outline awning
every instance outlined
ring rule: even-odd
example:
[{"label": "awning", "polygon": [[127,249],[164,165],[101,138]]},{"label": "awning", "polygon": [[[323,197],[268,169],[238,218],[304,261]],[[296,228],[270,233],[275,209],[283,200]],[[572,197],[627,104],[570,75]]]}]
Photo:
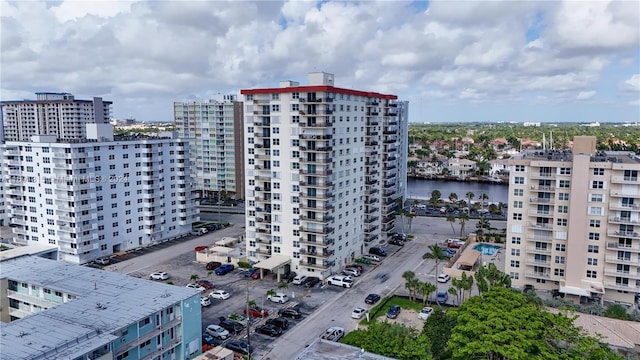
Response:
[{"label": "awning", "polygon": [[273,272],[276,269],[291,262],[291,257],[284,255],[272,255],[269,259],[263,260],[259,262],[254,265],[255,268],[264,269],[268,270]]},{"label": "awning", "polygon": [[237,241],[238,243],[238,238],[230,237],[223,237],[223,238],[215,243],[216,245],[221,246],[229,246],[235,244]]},{"label": "awning", "polygon": [[582,296],[589,297],[591,296],[591,292],[588,290],[576,287],[566,286],[561,286],[559,289],[560,292],[572,295]]},{"label": "awning", "polygon": [[464,251],[464,252],[459,259],[458,258],[457,264],[465,266],[473,267],[476,263],[478,259],[481,255],[481,252],[472,249],[468,249]]}]

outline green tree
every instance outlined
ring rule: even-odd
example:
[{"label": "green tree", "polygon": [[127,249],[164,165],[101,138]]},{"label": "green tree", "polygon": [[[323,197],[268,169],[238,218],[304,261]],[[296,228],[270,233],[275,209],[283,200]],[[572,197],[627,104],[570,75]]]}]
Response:
[{"label": "green tree", "polygon": [[277,293],[274,289],[271,289],[267,290],[265,295],[267,296],[267,297],[276,295]]},{"label": "green tree", "polygon": [[348,333],[340,342],[358,347],[370,352],[385,356],[403,359],[431,359],[429,345],[430,343],[424,334],[419,333],[417,330],[398,323],[390,323],[386,322],[371,322],[366,329],[359,329]]},{"label": "green tree", "polygon": [[470,208],[472,201],[475,195],[473,192],[470,191],[465,194],[468,200],[469,208],[468,213],[469,215]]},{"label": "green tree", "polygon": [[284,281],[282,281],[278,284],[278,288],[282,290],[284,290],[288,289],[289,285],[288,282]]},{"label": "green tree", "polygon": [[412,271],[406,270],[408,271],[403,272],[402,276],[405,281],[405,287],[409,292],[409,296],[412,301],[413,299],[415,287],[416,276],[414,272]]},{"label": "green tree", "polygon": [[632,316],[631,315],[627,313],[626,309],[622,305],[618,304],[614,304],[612,305],[611,305],[605,310],[604,315],[606,317],[623,320],[632,320]]},{"label": "green tree", "polygon": [[461,212],[458,219],[460,226],[460,237],[466,237],[465,228],[466,221],[469,220],[469,216],[467,213]]},{"label": "green tree", "polygon": [[525,296],[503,287],[493,287],[481,296],[474,296],[464,303],[459,308],[450,310],[446,315],[456,317],[456,324],[447,343],[446,349],[450,351],[452,360],[481,359],[543,359],[547,360],[582,359],[621,359],[594,338],[587,336],[584,330],[573,325],[573,318],[569,318],[562,314],[552,314],[546,311],[541,311],[534,305],[528,302]]},{"label": "green tree", "polygon": [[484,210],[484,205],[485,201],[489,199],[488,195],[484,193],[483,193],[481,194],[480,194],[479,198],[481,205],[482,210]]},{"label": "green tree", "polygon": [[429,203],[432,204],[434,211],[436,206],[439,201],[441,196],[441,192],[438,190],[434,190],[431,192],[431,196],[429,200]]},{"label": "green tree", "polygon": [[423,306],[426,305],[431,294],[436,291],[436,287],[437,286],[432,283],[428,282],[420,282],[418,286],[417,290],[421,297]]},{"label": "green tree", "polygon": [[[433,244],[428,246],[429,251],[423,255],[423,259],[435,260],[435,264],[436,276],[440,274],[439,267],[440,262],[449,259],[446,255],[444,250],[436,244]],[[437,292],[438,286],[436,282],[436,290]]]},{"label": "green tree", "polygon": [[193,281],[197,281],[199,279],[199,275],[195,274],[193,274],[190,276],[190,280]]},{"label": "green tree", "polygon": [[435,360],[451,359],[451,353],[446,349],[446,345],[451,335],[451,330],[456,326],[456,317],[452,316],[447,316],[445,311],[439,308],[435,308],[432,314],[427,319],[424,324],[423,333],[428,340],[433,358]]},{"label": "green tree", "polygon": [[448,197],[451,204],[455,204],[456,203],[458,199],[458,195],[454,192],[453,192],[449,194],[449,197]]},{"label": "green tree", "polygon": [[455,216],[451,215],[449,215],[446,217],[446,221],[450,223],[454,236],[456,235],[456,231],[454,227],[456,220]]}]

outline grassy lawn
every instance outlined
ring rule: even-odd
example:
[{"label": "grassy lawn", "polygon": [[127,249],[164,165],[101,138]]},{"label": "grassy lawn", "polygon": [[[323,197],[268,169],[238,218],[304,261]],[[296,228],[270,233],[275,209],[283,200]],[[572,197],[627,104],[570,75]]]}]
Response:
[{"label": "grassy lawn", "polygon": [[[422,304],[417,302],[411,301],[405,298],[394,296],[389,297],[385,297],[376,305],[370,310],[370,320],[375,322],[379,316],[385,316],[390,307],[395,304],[399,305],[403,309],[409,309],[414,310],[419,312],[423,308]],[[363,319],[360,323],[361,325],[365,325],[368,323],[366,319]]]}]

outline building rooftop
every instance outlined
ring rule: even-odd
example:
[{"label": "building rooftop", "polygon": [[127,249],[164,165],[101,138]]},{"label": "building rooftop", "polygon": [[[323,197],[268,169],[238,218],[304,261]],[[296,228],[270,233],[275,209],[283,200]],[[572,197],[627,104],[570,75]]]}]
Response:
[{"label": "building rooftop", "polygon": [[117,337],[113,333],[168,306],[176,304],[185,299],[200,294],[197,290],[148,281],[102,270],[55,261],[33,256],[24,256],[3,261],[0,265],[0,277],[30,284],[74,295],[76,298],[46,310],[9,323],[3,323],[0,329],[0,359],[27,359],[43,355],[47,358],[71,358],[83,354],[88,350],[109,343]]},{"label": "building rooftop", "polygon": [[393,358],[371,353],[357,347],[336,342],[319,339],[307,347],[304,352],[299,355],[295,360],[351,360],[355,359],[372,360],[393,360]]},{"label": "building rooftop", "polygon": [[[564,150],[524,150],[520,156],[514,156],[513,159],[521,159],[555,161],[562,161],[571,162],[573,159],[573,154],[571,150],[566,149]],[[632,152],[622,151],[596,151],[591,157],[590,162],[597,162],[622,163],[629,164],[640,164],[640,158]]]}]

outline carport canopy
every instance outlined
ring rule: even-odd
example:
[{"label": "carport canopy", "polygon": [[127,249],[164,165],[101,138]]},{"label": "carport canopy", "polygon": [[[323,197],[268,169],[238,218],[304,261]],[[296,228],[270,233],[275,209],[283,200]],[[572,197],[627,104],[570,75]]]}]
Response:
[{"label": "carport canopy", "polygon": [[481,255],[479,251],[471,249],[467,249],[458,260],[457,263],[460,265],[467,266],[473,268],[478,259]]},{"label": "carport canopy", "polygon": [[254,267],[256,268],[268,270],[272,272],[277,269],[291,262],[291,257],[284,255],[273,255],[269,258],[261,261],[255,264]]}]

